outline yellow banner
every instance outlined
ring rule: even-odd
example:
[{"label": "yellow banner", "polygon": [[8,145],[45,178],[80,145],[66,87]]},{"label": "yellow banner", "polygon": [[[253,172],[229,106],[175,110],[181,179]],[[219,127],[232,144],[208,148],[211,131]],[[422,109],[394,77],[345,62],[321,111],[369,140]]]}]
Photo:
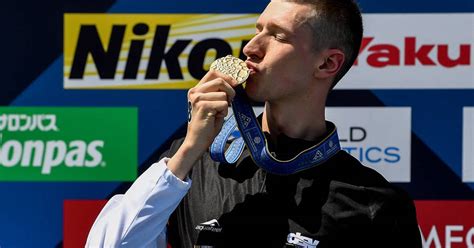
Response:
[{"label": "yellow banner", "polygon": [[63,66],[64,88],[69,89],[186,89],[194,86],[209,68],[210,64],[217,58],[230,54],[243,58],[242,49],[255,32],[255,24],[258,14],[64,14],[64,61]]}]

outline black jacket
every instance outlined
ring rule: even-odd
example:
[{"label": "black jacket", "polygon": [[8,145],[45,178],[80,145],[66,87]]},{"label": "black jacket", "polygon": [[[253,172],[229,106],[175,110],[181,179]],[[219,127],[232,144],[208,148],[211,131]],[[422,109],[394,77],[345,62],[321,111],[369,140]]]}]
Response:
[{"label": "black jacket", "polygon": [[[267,173],[255,165],[246,149],[236,166],[216,163],[206,153],[194,167],[190,175],[193,182],[190,190],[171,217],[168,226],[168,239],[173,248],[183,247],[190,248],[197,244],[219,247],[296,247],[315,248],[338,247],[417,248],[422,246],[413,202],[406,193],[394,187],[375,171],[365,166],[344,151],[339,152],[325,163],[290,176],[280,176]],[[304,141],[283,137],[270,147],[281,158],[285,159],[310,144]],[[172,156],[183,141],[178,139],[164,156]]]}]

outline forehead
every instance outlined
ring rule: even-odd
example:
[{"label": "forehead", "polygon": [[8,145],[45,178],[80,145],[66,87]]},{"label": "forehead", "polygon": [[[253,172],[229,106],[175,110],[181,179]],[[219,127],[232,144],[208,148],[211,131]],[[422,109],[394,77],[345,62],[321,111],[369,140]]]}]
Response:
[{"label": "forehead", "polygon": [[298,29],[306,24],[308,19],[312,17],[314,12],[308,5],[301,4],[279,0],[272,0],[267,6],[260,16],[257,21],[257,25],[263,25],[268,23],[277,25],[281,27],[289,30],[294,31]]}]

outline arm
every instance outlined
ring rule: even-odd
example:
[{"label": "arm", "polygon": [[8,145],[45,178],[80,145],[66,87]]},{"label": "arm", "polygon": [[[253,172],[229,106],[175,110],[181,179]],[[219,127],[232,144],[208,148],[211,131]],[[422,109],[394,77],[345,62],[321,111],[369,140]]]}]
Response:
[{"label": "arm", "polygon": [[115,246],[134,247],[165,247],[166,243],[166,224],[171,214],[176,208],[190,187],[190,180],[183,182],[194,164],[206,151],[221,128],[230,103],[235,94],[229,82],[236,84],[235,80],[221,73],[210,70],[198,84],[188,92],[188,99],[192,107],[192,117],[188,124],[187,134],[183,142],[177,151],[169,160],[165,159],[151,166],[144,174],[139,177],[128,191],[123,195],[114,196],[107,204],[99,215],[90,232],[86,246],[91,247]]},{"label": "arm", "polygon": [[115,247],[119,246],[128,247],[166,247],[166,224],[169,217],[189,189],[191,182],[190,180],[182,181],[173,175],[166,165],[169,159],[165,158],[154,164],[137,179],[128,191],[123,195],[116,195],[110,199],[97,218],[89,234],[86,247]]},{"label": "arm", "polygon": [[400,209],[400,213],[396,224],[393,230],[392,235],[398,238],[399,247],[422,248],[422,243],[420,229],[417,221],[416,210],[413,200],[403,191],[404,199],[398,208]]},{"label": "arm", "polygon": [[422,244],[420,231],[418,226],[415,206],[413,200],[409,197],[407,193],[399,189],[396,189],[397,195],[393,197],[392,201],[386,203],[376,216],[375,221],[382,231],[378,236],[380,237],[380,241],[379,245],[383,245],[387,247],[392,247],[396,248],[400,247],[415,248],[421,248]]},{"label": "arm", "polygon": [[183,143],[175,155],[170,160],[167,167],[179,178],[184,179],[198,159],[206,152],[214,139],[221,129],[230,104],[235,95],[235,90],[231,87],[237,85],[237,82],[229,76],[213,70],[210,70],[195,87],[191,88],[188,92],[188,99],[191,108],[188,123],[187,134]]}]

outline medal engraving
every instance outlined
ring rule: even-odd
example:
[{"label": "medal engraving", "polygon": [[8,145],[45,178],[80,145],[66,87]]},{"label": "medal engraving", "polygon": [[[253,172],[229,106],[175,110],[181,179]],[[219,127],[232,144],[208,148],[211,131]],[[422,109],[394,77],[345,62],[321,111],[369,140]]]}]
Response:
[{"label": "medal engraving", "polygon": [[247,67],[246,63],[238,58],[232,56],[232,55],[228,55],[225,57],[223,57],[216,60],[211,64],[210,69],[218,71],[227,75],[231,77],[237,81],[239,85],[240,84],[244,83],[250,75],[250,71]]}]

